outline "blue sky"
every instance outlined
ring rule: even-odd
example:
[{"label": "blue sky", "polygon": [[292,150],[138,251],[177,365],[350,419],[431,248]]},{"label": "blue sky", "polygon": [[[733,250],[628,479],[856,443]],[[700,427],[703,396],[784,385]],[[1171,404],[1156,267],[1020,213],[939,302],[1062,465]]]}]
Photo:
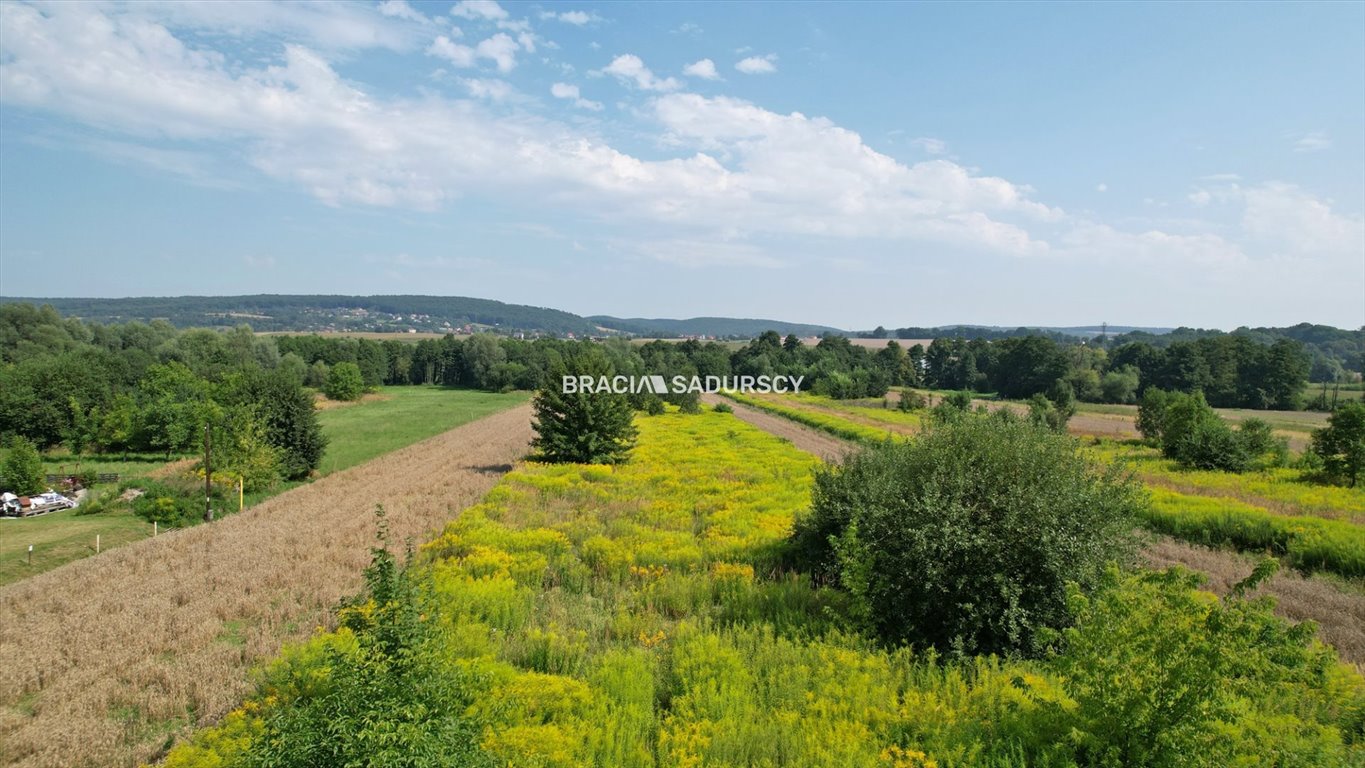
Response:
[{"label": "blue sky", "polygon": [[270,293],[416,293],[475,296],[614,316],[763,316],[856,328],[954,323],[1203,325],[1365,324],[1365,3],[1279,4],[834,4],[388,3],[0,3],[0,294],[90,296]]}]

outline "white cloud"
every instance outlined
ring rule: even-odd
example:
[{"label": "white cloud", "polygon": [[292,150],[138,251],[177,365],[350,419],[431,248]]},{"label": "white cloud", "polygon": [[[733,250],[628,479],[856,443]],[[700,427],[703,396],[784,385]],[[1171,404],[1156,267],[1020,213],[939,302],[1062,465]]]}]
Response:
[{"label": "white cloud", "polygon": [[588,13],[581,11],[576,10],[563,12],[544,11],[539,14],[539,18],[543,20],[555,20],[576,26],[584,26],[593,21],[595,17]]},{"label": "white cloud", "polygon": [[499,72],[507,72],[516,67],[515,55],[518,50],[518,43],[505,33],[498,33],[478,43],[475,50],[478,57],[493,60]]},{"label": "white cloud", "polygon": [[467,68],[475,66],[479,58],[492,61],[500,72],[510,72],[516,65],[516,54],[519,48],[518,43],[506,34],[500,32],[482,41],[475,46],[469,46],[455,42],[445,35],[438,36],[428,48],[426,54],[447,60],[458,67]]},{"label": "white cloud", "polygon": [[[212,174],[217,168],[197,157],[243,158],[242,167],[297,187],[327,204],[439,210],[463,196],[514,201],[529,208],[557,205],[599,222],[603,236],[632,240],[635,255],[676,263],[790,263],[786,252],[770,243],[842,239],[903,254],[908,265],[918,252],[1066,259],[1080,270],[1095,262],[1152,275],[1152,290],[1179,284],[1221,290],[1241,279],[1266,291],[1310,290],[1317,304],[1359,302],[1365,233],[1361,217],[1294,185],[1208,179],[1193,193],[1226,223],[1165,222],[1131,231],[1047,206],[1026,184],[981,173],[940,155],[909,164],[875,151],[859,134],[822,117],[772,111],[747,101],[682,93],[655,94],[639,108],[653,134],[631,155],[573,123],[502,106],[496,99],[513,100],[502,80],[478,77],[460,81],[477,100],[426,93],[410,97],[387,95],[343,78],[317,48],[277,44],[269,31],[257,46],[222,45],[222,35],[177,35],[154,19],[98,4],[0,5],[0,96],[5,110],[29,110],[67,118],[128,146],[109,151],[174,174]],[[450,30],[431,44],[432,53],[462,68],[493,60],[497,51],[459,44]],[[607,71],[647,91],[677,89],[648,71],[637,57],[619,57]],[[582,101],[576,86],[561,82],[550,87],[555,98]],[[274,54],[268,65],[256,60],[263,50]]]},{"label": "white cloud", "polygon": [[599,102],[593,101],[582,98],[578,86],[570,84],[556,82],[551,87],[551,94],[556,98],[561,99],[572,100],[577,107],[597,111],[603,110],[603,105]]},{"label": "white cloud", "polygon": [[476,60],[475,51],[472,47],[453,42],[447,35],[439,35],[427,49],[426,53],[449,61],[456,66],[466,68],[475,66]]},{"label": "white cloud", "polygon": [[912,140],[911,144],[919,147],[928,154],[933,155],[941,155],[947,153],[947,146],[946,142],[940,139],[927,137],[921,137]]},{"label": "white cloud", "polygon": [[681,87],[681,82],[671,77],[660,79],[647,67],[639,57],[632,54],[624,54],[616,57],[602,72],[613,75],[623,82],[631,82],[641,89],[651,91],[672,91]]},{"label": "white cloud", "polygon": [[377,6],[377,10],[384,16],[414,21],[424,25],[432,23],[428,17],[415,9],[405,0],[385,0]]},{"label": "white cloud", "polygon": [[1324,132],[1318,131],[1312,131],[1297,136],[1293,143],[1293,151],[1299,153],[1315,152],[1328,149],[1333,145],[1330,139]]},{"label": "white cloud", "polygon": [[516,89],[506,81],[493,78],[470,78],[461,80],[472,96],[497,102],[506,101],[516,93]]},{"label": "white cloud", "polygon": [[1194,206],[1201,207],[1208,205],[1212,198],[1212,194],[1207,189],[1198,189],[1188,195],[1188,199]]},{"label": "white cloud", "polygon": [[501,21],[508,19],[508,13],[494,0],[460,0],[450,10],[450,14],[462,18],[473,20]]},{"label": "white cloud", "polygon": [[707,57],[686,66],[683,71],[684,74],[693,77],[709,80],[718,80],[720,77],[713,61]]},{"label": "white cloud", "polygon": [[1099,183],[1096,187],[1096,191],[1100,193],[1105,193],[1108,189],[1107,183]]},{"label": "white cloud", "polygon": [[735,69],[745,74],[769,74],[777,72],[777,68],[775,63],[778,57],[774,54],[770,54],[763,56],[754,56],[743,59],[736,64]]}]

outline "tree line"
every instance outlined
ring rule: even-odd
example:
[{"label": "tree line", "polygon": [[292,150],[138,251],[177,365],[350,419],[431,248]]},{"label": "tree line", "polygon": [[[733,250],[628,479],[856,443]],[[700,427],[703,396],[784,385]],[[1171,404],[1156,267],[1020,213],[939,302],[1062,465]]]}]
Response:
[{"label": "tree line", "polygon": [[[943,338],[906,348],[893,340],[875,351],[833,334],[813,344],[768,330],[739,348],[699,341],[634,343],[623,339],[594,342],[550,338],[520,339],[489,334],[410,341],[301,336],[258,336],[246,325],[227,331],[176,328],[166,321],[96,324],[62,316],[50,307],[11,303],[0,306],[0,437],[23,436],[42,447],[65,443],[79,450],[181,452],[201,439],[204,424],[243,423],[281,452],[281,471],[285,477],[300,477],[316,465],[320,436],[311,415],[308,387],[348,399],[379,385],[433,384],[494,390],[537,389],[558,369],[571,369],[584,354],[600,355],[616,374],[800,376],[810,391],[840,399],[882,397],[892,386],[994,392],[1005,398],[1028,399],[1043,393],[1053,402],[1080,401],[1134,403],[1149,387],[1176,392],[1201,392],[1212,407],[1300,408],[1312,359],[1300,342],[1282,338],[1265,345],[1243,334],[1224,334],[1159,346],[1144,340],[1115,345],[1067,343],[1037,335],[996,339]],[[667,395],[663,398],[689,408],[696,395]],[[633,405],[649,409],[652,395],[641,395]]]}]

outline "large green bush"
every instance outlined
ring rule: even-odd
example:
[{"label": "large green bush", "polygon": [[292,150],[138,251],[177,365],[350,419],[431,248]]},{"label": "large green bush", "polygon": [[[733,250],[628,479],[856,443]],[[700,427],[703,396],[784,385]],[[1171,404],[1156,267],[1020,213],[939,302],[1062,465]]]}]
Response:
[{"label": "large green bush", "polygon": [[1107,573],[1101,589],[1088,598],[1073,590],[1071,598],[1077,625],[1065,632],[1065,651],[1053,660],[1075,702],[1070,733],[1080,765],[1118,768],[1126,766],[1210,768],[1247,765],[1332,766],[1353,764],[1345,746],[1359,739],[1365,722],[1365,692],[1328,649],[1313,640],[1313,623],[1291,625],[1273,614],[1269,599],[1248,600],[1241,596],[1274,569],[1261,567],[1224,600],[1196,590],[1200,577],[1178,570],[1121,575],[1114,569]]},{"label": "large green bush", "polygon": [[1312,450],[1321,460],[1326,474],[1331,478],[1355,487],[1365,470],[1365,403],[1348,403],[1337,409],[1329,418],[1328,426],[1314,432],[1312,438]]},{"label": "large green bush", "polygon": [[360,368],[353,362],[340,362],[332,368],[323,388],[326,395],[330,400],[345,401],[352,401],[357,400],[363,395],[365,387]]},{"label": "large green bush", "polygon": [[1038,632],[1070,623],[1065,586],[1072,581],[1087,589],[1098,581],[1107,563],[1126,559],[1131,554],[1131,531],[1144,497],[1131,480],[1091,465],[1073,440],[1009,417],[966,416],[944,423],[910,442],[876,445],[819,474],[811,511],[796,523],[793,552],[802,565],[827,578],[834,577],[851,592],[867,624],[888,642],[903,641],[966,653],[996,652],[1032,654],[1039,651]]},{"label": "large green bush", "polygon": [[7,491],[20,495],[30,495],[44,490],[44,476],[41,456],[32,442],[22,437],[16,437],[0,468],[0,478],[3,478],[3,486],[0,490]]}]

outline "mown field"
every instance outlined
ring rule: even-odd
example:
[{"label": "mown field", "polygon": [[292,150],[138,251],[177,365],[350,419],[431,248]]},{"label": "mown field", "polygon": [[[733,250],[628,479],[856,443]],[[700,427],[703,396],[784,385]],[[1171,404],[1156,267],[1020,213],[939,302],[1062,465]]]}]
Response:
[{"label": "mown field", "polygon": [[[426,386],[385,387],[362,402],[321,409],[317,417],[329,443],[318,470],[320,476],[331,474],[525,401],[525,393],[504,394]],[[127,504],[112,504],[98,514],[82,515],[79,509],[55,512],[34,518],[0,519],[0,586],[48,570],[76,559],[94,555],[97,535],[102,552],[152,535],[152,525],[133,513]],[[115,457],[87,457],[78,462],[72,457],[56,453],[45,461],[45,470],[56,474],[77,470],[120,474],[121,481],[133,481],[166,470],[165,457],[137,456],[125,461]],[[269,489],[246,495],[245,504],[251,506],[300,484],[284,482]],[[113,487],[96,485],[93,491],[98,498],[116,495]],[[35,547],[30,565],[27,550],[30,544]],[[227,511],[236,513],[235,498]]]},{"label": "mown field", "polygon": [[[312,759],[419,760],[458,766],[875,766],[882,767],[1072,765],[1110,740],[1137,754],[1155,736],[1202,745],[1183,765],[1258,764],[1269,743],[1293,765],[1336,765],[1359,761],[1365,681],[1249,603],[1214,604],[1169,577],[1113,574],[1112,591],[1085,611],[1065,653],[1036,660],[945,658],[908,648],[886,648],[853,630],[844,594],[781,566],[793,520],[809,506],[816,458],[725,413],[638,417],[639,443],[624,466],[523,464],[422,548],[406,576],[382,569],[370,573],[376,597],[341,609],[341,628],[319,633],[275,662],[257,693],[224,720],[169,753],[167,766],[297,765]],[[1190,716],[1188,731],[1164,730],[1160,704],[1225,650],[1240,660],[1215,687],[1218,705]],[[1273,661],[1257,643],[1288,642]],[[1314,673],[1291,672],[1292,659],[1308,662]],[[1206,642],[1235,644],[1207,655]]]}]

